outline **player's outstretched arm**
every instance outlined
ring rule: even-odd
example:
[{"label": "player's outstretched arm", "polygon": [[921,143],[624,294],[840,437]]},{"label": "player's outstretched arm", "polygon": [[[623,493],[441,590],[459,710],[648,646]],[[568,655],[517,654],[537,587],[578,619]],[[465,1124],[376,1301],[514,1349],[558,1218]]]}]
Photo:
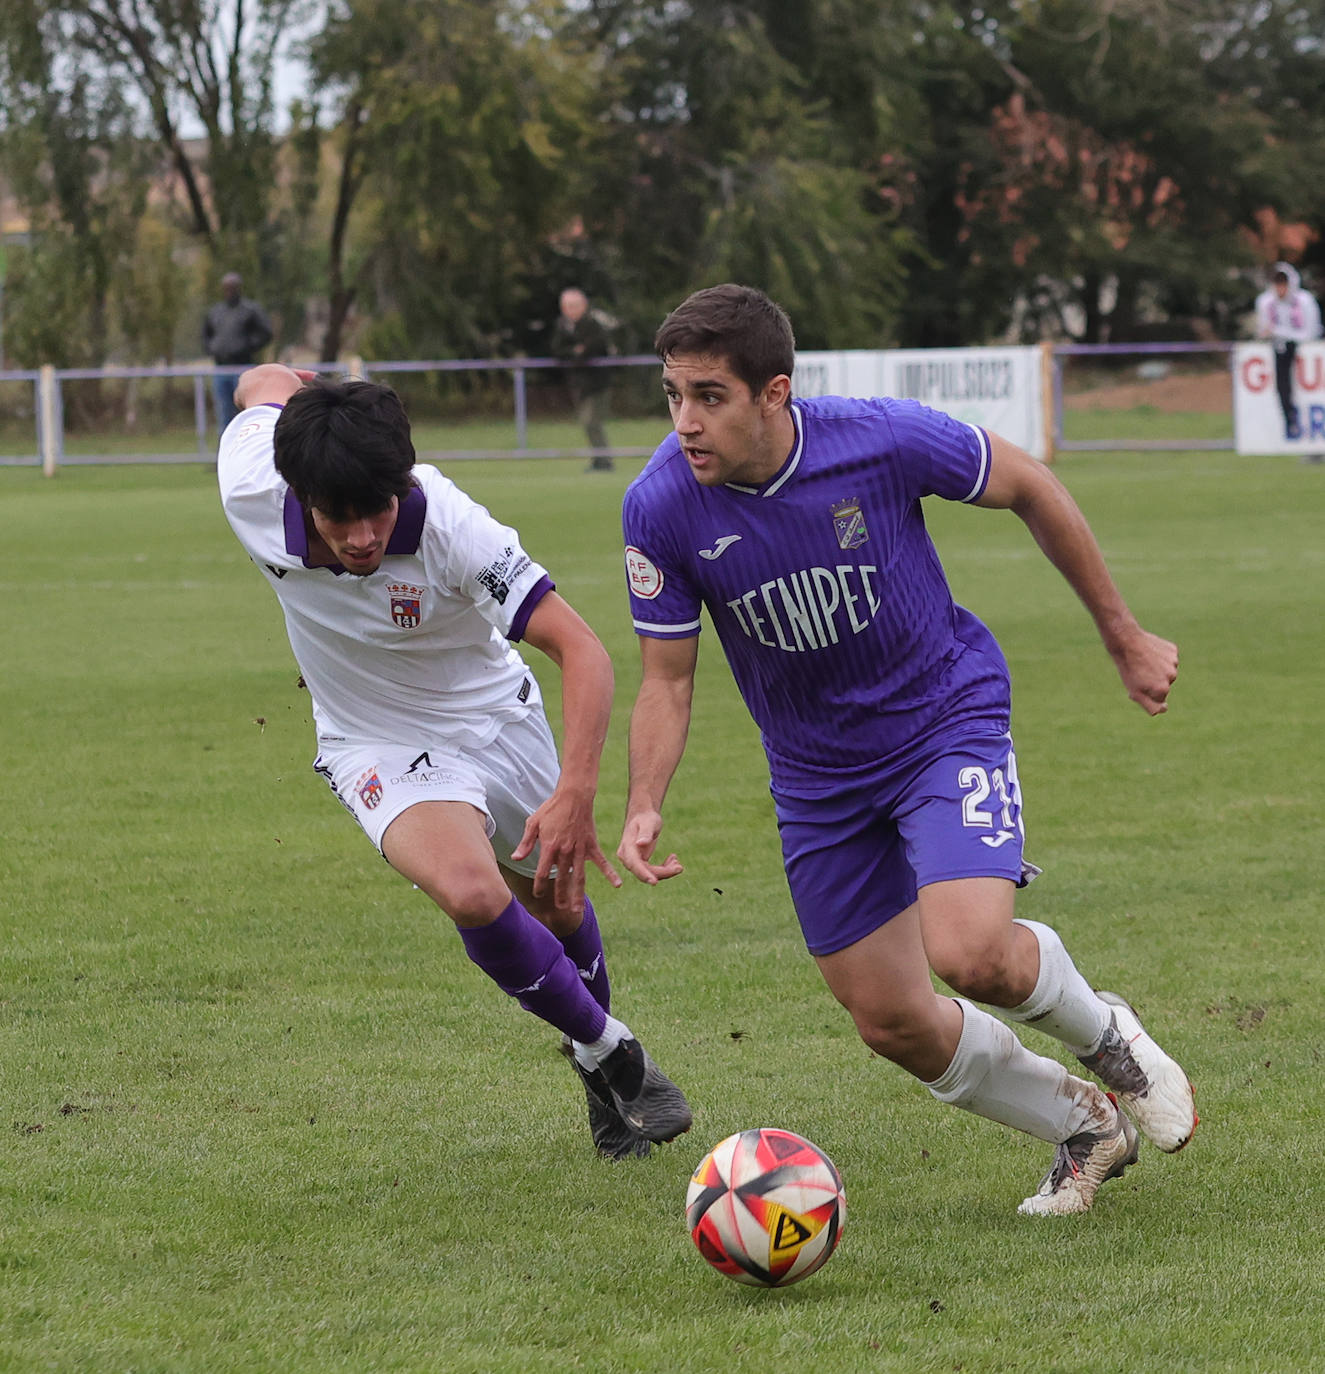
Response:
[{"label": "player's outstretched arm", "polygon": [[572,607],[554,591],[545,595],[528,619],[524,639],[549,657],[562,672],[563,732],[559,781],[551,796],[531,815],[512,858],[523,859],[538,845],[539,857],[533,891],[541,896],[555,867],[554,904],[560,910],[583,911],[586,863],[593,863],[616,888],[622,881],[600,848],[595,829],[594,807],[601,757],[611,715],[614,679],[610,658],[594,632]]},{"label": "player's outstretched arm", "polygon": [[659,865],[651,861],[662,827],[661,807],[668,787],[683,754],[689,727],[698,642],[695,636],[677,641],[640,637],[643,677],[631,717],[629,748],[630,781],[625,822],[617,856],[632,875],[650,886],[684,871],[675,852]]},{"label": "player's outstretched arm", "polygon": [[1178,650],[1174,644],[1143,629],[1131,613],[1110,574],[1093,533],[1071,495],[1048,467],[1005,439],[991,433],[992,457],[989,481],[978,505],[1014,511],[1025,523],[1041,549],[1070,584],[1092,616],[1106,648],[1112,658],[1130,698],[1153,716],[1167,711],[1167,699],[1178,672]]}]

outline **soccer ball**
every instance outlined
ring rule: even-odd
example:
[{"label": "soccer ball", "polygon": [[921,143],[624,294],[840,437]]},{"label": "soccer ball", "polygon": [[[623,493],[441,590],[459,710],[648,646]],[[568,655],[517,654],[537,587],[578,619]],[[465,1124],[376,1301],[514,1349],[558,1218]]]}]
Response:
[{"label": "soccer ball", "polygon": [[742,1131],[721,1141],[698,1165],[688,1186],[685,1217],[692,1239],[707,1262],[719,1272],[745,1285],[776,1288],[794,1283],[819,1270],[833,1253],[846,1220],[846,1201],[839,1172],[825,1153],[805,1138],[783,1129],[764,1128]]}]

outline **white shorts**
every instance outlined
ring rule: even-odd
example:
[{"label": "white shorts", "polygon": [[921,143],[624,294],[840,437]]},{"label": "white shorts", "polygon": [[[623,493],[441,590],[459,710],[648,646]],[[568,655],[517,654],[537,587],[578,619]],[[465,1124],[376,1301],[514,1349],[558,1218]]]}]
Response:
[{"label": "white shorts", "polygon": [[337,744],[324,741],[313,766],[380,851],[383,836],[392,821],[411,806],[423,801],[458,801],[470,803],[484,815],[486,831],[500,864],[531,877],[537,867],[537,849],[519,863],[511,860],[511,850],[519,844],[528,817],[550,796],[559,779],[559,763],[554,738],[540,709],[503,725],[494,740],[477,750],[431,740],[423,734],[411,745],[352,742]]}]

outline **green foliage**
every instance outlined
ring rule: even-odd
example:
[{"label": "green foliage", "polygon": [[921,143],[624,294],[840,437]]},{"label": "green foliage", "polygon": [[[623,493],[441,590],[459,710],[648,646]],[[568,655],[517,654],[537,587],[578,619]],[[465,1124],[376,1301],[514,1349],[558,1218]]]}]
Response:
[{"label": "green foliage", "polygon": [[556,51],[539,25],[515,27],[517,17],[535,18],[537,7],[385,1],[354,6],[328,27],[312,50],[321,79],[342,85],[366,114],[360,136],[369,199],[358,221],[358,237],[372,245],[370,259],[357,268],[370,313],[397,313],[413,356],[482,356],[509,348],[509,334],[531,307],[524,281],[527,270],[574,208],[567,194],[586,93],[586,74]]},{"label": "green foliage", "polygon": [[[1046,1164],[1046,1147],[944,1106],[863,1048],[804,952],[786,894],[758,742],[715,644],[703,644],[692,741],[668,803],[666,832],[688,871],[657,891],[593,882],[620,1012],[688,1091],[697,1112],[693,1133],[642,1162],[608,1167],[591,1156],[580,1089],[544,1028],[488,986],[427,900],[393,877],[308,767],[315,741],[275,601],[224,525],[205,466],[0,471],[9,529],[3,693],[16,784],[0,859],[6,937],[0,952],[0,1367],[13,1374],[87,1369],[309,1374],[370,1369],[468,1374],[756,1374],[793,1365],[817,1374],[1160,1370],[1202,1374],[1316,1370],[1324,1315],[1310,1202],[1321,1194],[1319,923],[1325,783],[1302,746],[1319,728],[1318,684],[1319,473],[1286,460],[1140,454],[1068,458],[1060,464],[1142,621],[1179,641],[1184,659],[1170,714],[1151,721],[1126,699],[1079,605],[1012,515],[928,502],[927,517],[960,598],[994,626],[1011,658],[1031,854],[1047,871],[1020,899],[1022,914],[1057,925],[1089,978],[1125,990],[1195,1078],[1203,1123],[1188,1151],[1171,1158],[1151,1150],[1081,1218],[1043,1222],[1014,1214]],[[850,1210],[841,1249],[821,1274],[781,1294],[746,1291],[708,1271],[685,1234],[681,1211],[689,1170],[719,1137],[755,1123],[789,1126],[819,1142],[842,1168]],[[620,581],[618,502],[630,469],[592,481],[569,462],[467,465],[454,476],[522,535],[613,652],[620,690],[600,795],[601,834],[611,849],[624,800],[625,724],[639,669]],[[556,720],[557,674],[536,660]]]},{"label": "green foliage", "polygon": [[[692,289],[727,277],[751,280],[781,298],[810,346],[967,345],[1019,334],[1135,339],[1149,331],[1233,333],[1254,292],[1257,266],[1283,254],[1325,268],[1318,187],[1325,175],[1325,43],[1311,5],[1247,5],[1241,0],[1045,0],[980,3],[849,0],[493,0],[214,0],[97,4],[15,0],[0,11],[0,164],[37,233],[59,226],[79,245],[89,305],[82,331],[94,356],[118,346],[110,300],[123,299],[147,188],[170,178],[176,197],[162,215],[202,250],[176,239],[171,254],[195,275],[193,297],[176,305],[191,337],[221,271],[236,268],[273,313],[280,347],[306,338],[315,321],[328,358],[393,334],[404,357],[540,353],[561,286],[580,284],[622,320],[626,346],[645,348],[663,314]],[[284,121],[274,99],[277,53],[298,37],[312,75]],[[205,154],[185,147],[184,128],[205,133]],[[126,347],[145,347],[136,321]]]},{"label": "green foliage", "polygon": [[[292,189],[282,190],[273,85],[277,47],[314,6],[289,0],[210,0],[181,6],[168,0],[109,5],[21,0],[0,18],[0,127],[13,147],[3,164],[38,236],[49,226],[63,226],[81,248],[89,299],[82,327],[93,363],[127,350],[133,362],[174,353],[174,340],[187,333],[196,354],[197,323],[222,270],[240,269],[253,293],[276,303],[275,319],[291,333],[301,327],[303,302],[312,286],[307,269],[308,153],[296,133],[291,139]],[[143,295],[139,249],[144,236],[171,256],[164,283]],[[181,288],[197,262],[177,229],[193,233],[211,254],[193,296]],[[148,188],[169,183],[178,198],[164,207],[147,208]],[[205,134],[205,157],[195,163],[183,141],[189,125]],[[118,297],[123,334],[117,335],[108,311],[111,294]],[[173,312],[169,319],[150,316],[157,309]]]},{"label": "green foliage", "polygon": [[[901,290],[901,241],[877,200],[877,145],[862,155],[866,134],[878,138],[886,122],[887,104],[875,97],[883,78],[867,66],[874,46],[867,37],[843,77],[831,22],[816,45],[814,20],[752,2],[715,7],[669,4],[592,6],[569,23],[566,37],[604,58],[600,103],[604,131],[594,148],[596,164],[609,170],[581,182],[590,237],[614,244],[616,289],[646,338],[663,314],[690,290],[725,279],[756,281],[777,296],[798,321],[806,345],[870,346],[889,338]],[[850,114],[856,145],[842,137],[840,96],[850,90],[861,98]]]},{"label": "green foliage", "polygon": [[104,360],[116,341],[109,312],[113,284],[131,255],[137,227],[144,214],[152,153],[137,140],[138,117],[127,95],[97,64],[68,49],[53,15],[40,3],[22,3],[0,18],[0,109],[0,166],[30,217],[28,242],[31,260],[10,283],[8,352],[30,365],[74,359],[85,365]]},{"label": "green foliage", "polygon": [[89,284],[83,279],[84,257],[70,236],[54,232],[44,237],[40,252],[21,245],[10,249],[7,255],[4,334],[5,357],[10,366],[30,368],[49,363],[58,366],[96,365],[89,353],[86,325]]},{"label": "green foliage", "polygon": [[[915,163],[930,173],[916,203],[926,260],[915,274],[924,284],[917,310],[940,303],[924,342],[966,343],[1008,323],[1013,300],[1026,301],[1028,332],[1064,328],[1063,307],[1075,304],[1086,320],[1080,335],[1089,340],[1134,338],[1144,316],[1200,316],[1227,332],[1234,309],[1246,306],[1250,290],[1238,271],[1254,264],[1246,234],[1260,205],[1291,202],[1282,179],[1302,150],[1300,138],[1260,109],[1229,67],[1205,60],[1218,42],[1232,44],[1237,30],[1258,21],[1241,6],[1199,8],[1125,3],[1103,7],[1073,0],[1050,0],[1033,6],[944,7],[935,12],[915,53],[928,108]],[[1323,49],[1315,42],[1314,61],[1318,81]]]},{"label": "green foliage", "polygon": [[[157,217],[145,217],[139,221],[132,254],[114,280],[117,319],[130,357],[174,361],[179,323],[185,317],[190,300],[188,271],[181,262],[178,247],[179,232]],[[196,339],[190,338],[185,356],[196,356]]]}]

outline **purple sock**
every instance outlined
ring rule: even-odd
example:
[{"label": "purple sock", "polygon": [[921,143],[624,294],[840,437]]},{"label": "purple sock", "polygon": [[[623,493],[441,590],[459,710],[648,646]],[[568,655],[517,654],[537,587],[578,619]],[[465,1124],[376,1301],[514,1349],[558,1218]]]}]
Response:
[{"label": "purple sock", "polygon": [[495,921],[483,927],[460,929],[459,933],[471,960],[527,1010],[578,1041],[589,1043],[602,1036],[607,1016],[579,976],[577,968],[555,936],[537,920],[514,898]]},{"label": "purple sock", "polygon": [[606,1012],[610,1011],[610,987],[601,935],[592,904],[586,896],[584,903],[584,914],[582,923],[573,934],[561,938],[561,943],[567,955],[576,966],[580,977],[599,1006]]}]

